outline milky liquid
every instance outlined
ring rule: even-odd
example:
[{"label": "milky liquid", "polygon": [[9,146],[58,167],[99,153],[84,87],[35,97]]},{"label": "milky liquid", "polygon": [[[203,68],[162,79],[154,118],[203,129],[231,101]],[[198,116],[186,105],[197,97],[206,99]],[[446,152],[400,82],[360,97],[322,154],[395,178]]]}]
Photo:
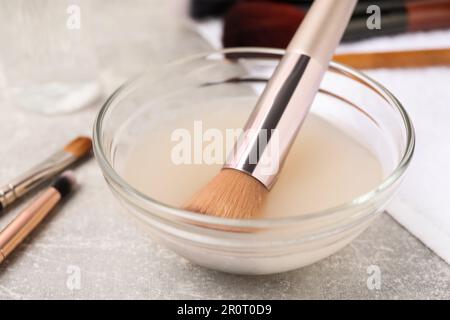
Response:
[{"label": "milky liquid", "polygon": [[[294,216],[328,208],[343,204],[374,189],[382,181],[382,168],[378,159],[368,150],[350,136],[317,115],[309,114],[290,152],[277,182],[271,191],[262,212],[262,217]],[[199,114],[191,112],[161,120],[159,124],[137,139],[131,149],[121,171],[122,175],[134,188],[163,203],[176,207],[180,206],[219,172],[222,164],[174,164],[172,154],[173,147],[179,142],[170,140],[174,128],[186,128],[193,134],[194,128],[194,121],[199,120]],[[201,118],[204,131],[210,128],[220,129],[225,134],[225,129],[242,127],[248,117],[249,109],[222,108],[220,112],[213,112],[209,109],[202,110]]]}]

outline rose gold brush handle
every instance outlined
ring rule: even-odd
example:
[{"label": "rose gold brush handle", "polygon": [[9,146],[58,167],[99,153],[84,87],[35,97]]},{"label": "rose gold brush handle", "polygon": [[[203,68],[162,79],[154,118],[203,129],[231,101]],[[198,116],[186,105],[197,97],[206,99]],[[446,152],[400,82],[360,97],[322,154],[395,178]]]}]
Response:
[{"label": "rose gold brush handle", "polygon": [[60,200],[69,194],[73,189],[76,183],[76,180],[72,172],[66,171],[44,192],[23,211],[16,216],[4,229],[0,231],[0,264],[5,260],[8,255],[12,253],[17,246],[33,231],[57,204]]},{"label": "rose gold brush handle", "polygon": [[261,96],[244,129],[244,133],[236,144],[233,151],[229,156],[224,167],[239,170],[251,175],[270,189],[275,181],[281,166],[310,108],[326,70],[335,50],[341,39],[356,4],[358,0],[315,0],[290,44]]},{"label": "rose gold brush handle", "polygon": [[26,238],[47,215],[54,206],[58,203],[61,198],[60,194],[52,188],[50,188],[44,192],[41,196],[12,221],[0,234],[0,263]]},{"label": "rose gold brush handle", "polygon": [[292,53],[297,53],[301,55],[306,55],[310,57],[320,64],[326,69],[335,51],[341,40],[358,0],[315,0],[294,36],[287,47],[286,51]]}]

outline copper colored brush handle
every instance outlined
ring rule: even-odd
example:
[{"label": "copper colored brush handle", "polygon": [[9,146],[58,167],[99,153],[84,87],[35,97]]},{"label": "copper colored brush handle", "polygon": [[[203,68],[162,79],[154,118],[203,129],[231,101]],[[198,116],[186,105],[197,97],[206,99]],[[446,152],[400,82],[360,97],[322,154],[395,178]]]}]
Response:
[{"label": "copper colored brush handle", "polygon": [[6,227],[0,234],[0,263],[26,238],[29,233],[34,230],[39,223],[43,220],[54,206],[58,203],[61,198],[60,192],[53,188],[49,188],[37,201],[33,203]]},{"label": "copper colored brush handle", "polygon": [[341,63],[360,69],[392,68],[420,67],[450,65],[450,48],[446,49],[435,49],[427,50],[405,51],[382,52],[343,54],[337,55],[332,59],[335,61]]}]

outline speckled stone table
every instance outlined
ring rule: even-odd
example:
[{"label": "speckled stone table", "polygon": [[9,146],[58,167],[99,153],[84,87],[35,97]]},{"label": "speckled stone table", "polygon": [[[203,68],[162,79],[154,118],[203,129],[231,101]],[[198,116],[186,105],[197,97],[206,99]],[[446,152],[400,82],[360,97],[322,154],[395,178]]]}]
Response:
[{"label": "speckled stone table", "polygon": [[[176,299],[180,298],[197,299],[259,299],[330,299],[429,298],[450,299],[450,267],[386,214],[381,215],[367,231],[340,252],[316,264],[288,273],[259,277],[247,277],[224,274],[198,267],[151,241],[146,233],[123,213],[108,188],[95,161],[91,160],[76,169],[81,185],[71,200],[61,206],[46,223],[40,226],[0,268],[0,299]],[[92,1],[91,14],[95,15],[93,34],[102,72],[101,76],[108,92],[125,79],[146,67],[189,54],[209,50],[208,46],[183,21],[171,17],[171,4],[164,0],[138,1]],[[47,117],[25,111],[11,106],[3,96],[0,105],[0,141],[1,149],[0,182],[9,179],[66,142],[76,134],[90,134],[93,122],[101,102],[74,114]],[[379,289],[367,285],[372,265],[379,270],[381,283]],[[0,226],[4,226],[23,206],[23,202],[0,218]]]}]

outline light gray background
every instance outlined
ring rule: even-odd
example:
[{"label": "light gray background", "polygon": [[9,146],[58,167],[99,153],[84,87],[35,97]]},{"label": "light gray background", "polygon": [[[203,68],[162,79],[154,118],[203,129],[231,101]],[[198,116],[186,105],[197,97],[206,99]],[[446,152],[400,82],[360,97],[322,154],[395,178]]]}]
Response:
[{"label": "light gray background", "polygon": [[[37,298],[58,299],[123,299],[188,298],[199,299],[222,298],[235,299],[259,298],[268,299],[353,298],[358,299],[371,298],[450,298],[450,267],[385,213],[362,235],[339,253],[309,267],[283,274],[260,277],[245,277],[224,274],[197,267],[151,241],[146,233],[122,212],[106,185],[95,161],[91,159],[76,171],[82,184],[76,194],[35,231],[0,268],[0,299],[33,299]],[[190,54],[209,50],[208,45],[190,29],[182,19],[174,17],[170,2],[165,0],[139,1],[95,0],[87,11],[82,5],[82,15],[93,17],[92,33],[102,72],[101,76],[107,92],[131,75],[146,67]],[[7,181],[78,134],[90,134],[94,118],[102,101],[82,111],[69,115],[46,117],[11,106],[3,97],[0,106],[0,140],[1,150],[0,181]],[[367,267],[377,265],[381,271],[381,290],[369,290],[366,284],[368,276]],[[4,226],[23,207],[23,202],[0,218],[0,226]],[[80,289],[72,288],[70,280],[74,270],[80,272]]]}]

